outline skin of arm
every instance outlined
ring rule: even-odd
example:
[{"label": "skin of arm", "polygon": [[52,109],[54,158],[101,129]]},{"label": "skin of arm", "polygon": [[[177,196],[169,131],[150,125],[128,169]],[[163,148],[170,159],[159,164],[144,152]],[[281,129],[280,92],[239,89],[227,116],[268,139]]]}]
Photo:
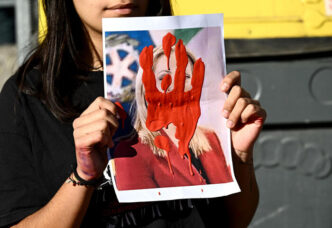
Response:
[{"label": "skin of arm", "polygon": [[255,176],[254,168],[252,163],[243,163],[233,152],[233,162],[234,172],[238,183],[241,190],[241,192],[223,198],[223,203],[227,210],[228,219],[229,219],[228,223],[230,227],[238,228],[247,227],[251,221],[254,215],[258,205],[259,199],[259,192]]},{"label": "skin of arm", "polygon": [[94,188],[90,186],[89,187],[76,185],[74,187],[72,183],[67,183],[65,182],[58,191],[48,204],[33,214],[27,217],[17,224],[18,225],[11,226],[16,228],[25,227],[50,227],[48,228],[57,227],[79,227],[85,214],[89,204]]},{"label": "skin of arm", "polygon": [[[92,180],[101,177],[108,161],[106,151],[106,147],[113,147],[112,137],[118,126],[118,122],[115,116],[117,108],[113,103],[99,96],[78,118],[73,121],[75,148],[76,148],[77,170],[79,176],[85,180]],[[85,214],[94,190],[94,186],[85,186],[75,185],[67,180],[60,188],[52,199],[46,205],[36,212],[22,220],[13,227],[49,227],[47,228],[58,227],[66,228],[73,227],[79,227]],[[72,174],[71,177],[77,181]]]},{"label": "skin of arm", "polygon": [[254,144],[258,137],[266,117],[266,112],[260,105],[258,101],[252,99],[249,93],[240,87],[241,81],[241,76],[239,72],[233,71],[224,78],[221,88],[223,92],[228,92],[228,97],[224,104],[223,113],[224,116],[227,120],[226,126],[231,129],[231,136],[233,149],[232,154],[235,175],[242,192],[222,198],[223,203],[226,208],[229,220],[228,222],[230,227],[247,227],[249,224],[257,208],[259,199],[259,193],[253,165],[253,158]]}]

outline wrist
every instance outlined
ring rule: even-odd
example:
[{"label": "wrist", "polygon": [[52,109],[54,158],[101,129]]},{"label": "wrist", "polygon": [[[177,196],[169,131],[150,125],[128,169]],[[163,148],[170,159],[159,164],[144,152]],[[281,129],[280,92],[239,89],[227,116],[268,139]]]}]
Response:
[{"label": "wrist", "polygon": [[103,176],[103,172],[101,170],[100,172],[94,171],[84,171],[87,169],[82,169],[82,168],[78,163],[77,167],[76,165],[72,165],[72,169],[73,173],[77,173],[78,176],[87,181],[90,181],[101,178]]},{"label": "wrist", "polygon": [[238,162],[242,164],[253,165],[253,150],[251,149],[248,151],[233,150],[235,151],[235,155],[237,161],[238,159]]},{"label": "wrist", "polygon": [[83,187],[87,189],[89,188],[90,190],[90,188],[93,189],[95,188],[95,186],[89,185],[85,185],[81,184],[81,182],[75,177],[74,173],[71,173],[68,178],[67,177],[66,183],[69,183],[73,185],[71,186],[78,187]]},{"label": "wrist", "polygon": [[68,180],[68,182],[72,182],[74,186],[77,185],[82,186],[86,186],[86,187],[90,186],[95,187],[99,186],[103,179],[103,175],[98,176],[100,177],[89,176],[89,174],[87,179],[85,179],[87,175],[82,175],[79,168],[75,166],[72,166],[72,172],[69,177]]}]

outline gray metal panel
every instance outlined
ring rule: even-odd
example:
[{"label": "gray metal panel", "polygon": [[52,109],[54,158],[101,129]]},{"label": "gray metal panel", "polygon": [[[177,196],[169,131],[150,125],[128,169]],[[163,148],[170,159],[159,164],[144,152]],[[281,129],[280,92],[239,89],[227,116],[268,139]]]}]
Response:
[{"label": "gray metal panel", "polygon": [[0,7],[11,7],[15,5],[15,0],[0,0]]},{"label": "gray metal panel", "polygon": [[282,56],[296,55],[313,54],[320,52],[325,52],[332,51],[332,36],[328,37],[309,37],[287,38],[249,39],[225,39],[225,47],[226,57],[235,59],[240,58],[246,58],[248,59],[254,57],[272,57],[279,56],[279,58]]},{"label": "gray metal panel", "polygon": [[332,122],[332,57],[321,58],[302,60],[268,61],[233,64],[227,64],[228,72],[234,70],[238,70],[242,72],[243,86],[251,92],[255,97],[259,99],[261,103],[268,113],[267,124],[276,124],[324,122]]},{"label": "gray metal panel", "polygon": [[18,63],[21,64],[26,56],[30,51],[32,47],[36,45],[37,41],[37,1],[35,0],[0,0],[0,7],[13,7],[15,10],[15,30],[16,42],[18,50]]},{"label": "gray metal panel", "polygon": [[18,57],[19,64],[22,63],[26,55],[29,53],[30,49],[29,45],[32,32],[31,25],[31,2],[27,0],[16,0],[15,8],[16,12],[16,30],[17,44],[19,56]]},{"label": "gray metal panel", "polygon": [[255,164],[256,174],[260,190],[260,203],[256,214],[250,226],[251,228],[258,227],[273,227],[277,228],[284,227],[305,228],[307,227],[332,228],[332,200],[331,196],[332,190],[332,128],[329,129],[312,129],[264,131],[260,137],[256,146],[255,153]]}]

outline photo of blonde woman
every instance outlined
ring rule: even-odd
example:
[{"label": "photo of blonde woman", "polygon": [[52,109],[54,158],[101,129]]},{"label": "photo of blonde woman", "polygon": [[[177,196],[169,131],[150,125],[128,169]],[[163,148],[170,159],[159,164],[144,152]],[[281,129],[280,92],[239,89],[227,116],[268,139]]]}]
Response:
[{"label": "photo of blonde woman", "polygon": [[[226,161],[219,139],[213,129],[209,129],[203,126],[196,126],[197,122],[188,124],[195,125],[181,130],[181,125],[185,125],[186,121],[194,116],[196,107],[192,108],[194,93],[196,97],[199,110],[199,99],[203,78],[199,79],[196,70],[200,70],[198,65],[205,66],[201,59],[197,60],[192,52],[185,47],[180,39],[175,45],[175,41],[166,51],[165,45],[156,47],[152,50],[151,45],[151,56],[153,60],[152,71],[153,78],[146,78],[144,84],[144,55],[149,49],[143,50],[141,54],[141,67],[138,72],[136,83],[136,111],[134,128],[137,132],[137,136],[119,143],[114,154],[116,187],[120,190],[128,190],[156,188],[201,185],[225,183],[233,181],[230,168]],[[181,152],[181,135],[190,135],[189,128],[194,130],[187,147],[188,153]],[[157,130],[152,128],[159,122],[165,122],[164,127]],[[181,75],[180,68],[180,57],[186,62]],[[183,101],[179,101],[181,94],[178,82],[182,82]],[[153,89],[149,100],[148,91],[151,84]],[[177,119],[182,119],[179,124],[169,116],[173,116]],[[191,109],[188,114],[178,111]],[[167,105],[165,109],[160,108],[166,101]],[[170,102],[171,97],[175,97],[175,102]],[[164,139],[164,147],[159,139]],[[159,108],[160,114],[156,116]],[[150,128],[146,127],[149,122]],[[182,58],[180,53],[182,50]],[[197,117],[199,117],[200,109]]]}]

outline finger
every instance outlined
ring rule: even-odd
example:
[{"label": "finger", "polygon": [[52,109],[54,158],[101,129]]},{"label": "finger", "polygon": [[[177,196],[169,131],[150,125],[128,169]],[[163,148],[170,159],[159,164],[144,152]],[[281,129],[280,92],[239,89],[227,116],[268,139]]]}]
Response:
[{"label": "finger", "polygon": [[96,110],[101,109],[106,109],[108,110],[115,115],[117,114],[117,108],[115,104],[114,104],[110,101],[102,97],[97,97],[90,105],[81,115],[82,116],[86,115]]},{"label": "finger", "polygon": [[226,118],[228,118],[234,107],[237,101],[240,97],[249,98],[250,98],[250,94],[242,88],[240,86],[236,85],[237,86],[233,86],[224,104],[223,111],[223,116]]},{"label": "finger", "polygon": [[75,147],[78,148],[90,148],[95,147],[98,143],[100,148],[103,148],[104,146],[113,147],[114,145],[113,141],[111,136],[102,131],[95,131],[77,138],[75,138]]},{"label": "finger", "polygon": [[117,118],[107,109],[99,109],[94,111],[79,117],[80,118],[75,119],[73,123],[73,128],[75,129],[91,123],[95,122],[99,120],[107,120],[111,125],[117,128],[119,125]]},{"label": "finger", "polygon": [[251,105],[251,99],[249,98],[244,98],[242,97],[238,99],[234,107],[231,112],[230,111],[229,117],[226,123],[226,124],[228,128],[232,128],[236,126],[242,114],[242,113],[246,108],[250,103]]},{"label": "finger", "polygon": [[237,71],[233,71],[226,75],[222,81],[221,86],[221,90],[224,92],[228,92],[230,89],[231,88],[236,85],[240,86],[241,84],[241,73]]},{"label": "finger", "polygon": [[114,135],[115,131],[116,127],[110,125],[110,123],[106,120],[99,120],[86,125],[85,125],[75,129],[74,130],[73,134],[75,139],[89,134],[93,132],[100,131],[101,131],[108,135],[112,137]]},{"label": "finger", "polygon": [[257,120],[257,124],[263,125],[264,122],[266,118],[266,111],[258,105],[256,104],[249,104],[244,110],[241,115],[241,121],[242,123],[246,123],[252,121],[253,121],[256,123]]}]

